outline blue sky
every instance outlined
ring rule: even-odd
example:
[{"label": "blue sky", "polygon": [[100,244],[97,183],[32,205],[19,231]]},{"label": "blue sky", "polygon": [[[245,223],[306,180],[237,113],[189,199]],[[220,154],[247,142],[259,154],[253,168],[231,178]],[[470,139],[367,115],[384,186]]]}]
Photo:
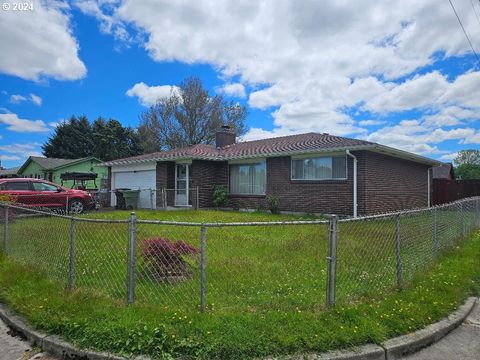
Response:
[{"label": "blue sky", "polygon": [[[271,1],[237,2],[199,0],[185,2],[117,0],[60,1],[32,2],[33,10],[19,12],[0,10],[0,159],[5,167],[19,166],[29,155],[41,154],[40,148],[62,119],[84,114],[91,120],[99,116],[118,119],[125,125],[136,127],[140,113],[150,104],[188,76],[198,76],[211,93],[222,93],[228,98],[246,105],[249,110],[245,140],[310,131],[327,132],[338,135],[366,139],[448,161],[461,149],[478,148],[480,143],[480,98],[476,93],[480,87],[479,67],[448,2],[441,4],[435,1],[375,4],[363,0],[354,5],[344,0],[324,4],[313,1],[275,3]],[[480,52],[480,3],[458,0],[454,3],[474,46]]]}]

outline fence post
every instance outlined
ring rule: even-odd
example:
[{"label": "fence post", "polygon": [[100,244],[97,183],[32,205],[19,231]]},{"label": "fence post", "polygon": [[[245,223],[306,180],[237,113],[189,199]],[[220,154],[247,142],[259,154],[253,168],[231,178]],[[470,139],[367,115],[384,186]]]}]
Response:
[{"label": "fence post", "polygon": [[328,307],[332,307],[335,306],[336,294],[335,295],[336,285],[336,261],[337,243],[338,223],[338,219],[336,215],[334,215],[329,222],[329,255],[327,258],[327,291],[326,302]]},{"label": "fence post", "polygon": [[196,209],[197,211],[200,207],[199,206],[199,186],[197,186],[196,189]]},{"label": "fence post", "polygon": [[150,194],[150,210],[153,210],[154,208],[154,202],[153,189],[151,188],[149,188]]},{"label": "fence post", "polygon": [[480,227],[480,197],[477,197],[476,202],[476,227]]},{"label": "fence post", "polygon": [[460,211],[461,229],[461,236],[462,238],[465,237],[466,233],[465,228],[465,221],[464,210],[463,201],[461,201],[460,204]]},{"label": "fence post", "polygon": [[8,228],[9,222],[8,218],[9,214],[9,210],[8,205],[4,205],[4,222],[3,241],[3,250],[4,254],[7,254],[8,250]]},{"label": "fence post", "polygon": [[134,302],[135,294],[135,280],[136,258],[136,220],[137,220],[135,212],[132,212],[130,217],[129,232],[128,260],[128,293],[127,303],[131,304]]},{"label": "fence post", "polygon": [[68,213],[69,202],[68,193],[66,195],[65,213],[66,216]]},{"label": "fence post", "polygon": [[397,214],[395,218],[396,220],[396,270],[397,286],[402,289],[403,283],[402,272],[401,251],[401,227],[400,214]]},{"label": "fence post", "polygon": [[201,230],[201,269],[200,304],[200,310],[201,312],[205,312],[206,306],[206,227],[202,225]]},{"label": "fence post", "polygon": [[434,254],[435,256],[438,255],[439,249],[439,245],[437,237],[437,208],[435,207],[433,208],[432,209],[432,239]]},{"label": "fence post", "polygon": [[73,216],[71,219],[70,240],[69,264],[69,273],[68,288],[70,291],[73,290],[74,286],[75,263],[75,242],[76,238],[75,223],[75,219]]}]

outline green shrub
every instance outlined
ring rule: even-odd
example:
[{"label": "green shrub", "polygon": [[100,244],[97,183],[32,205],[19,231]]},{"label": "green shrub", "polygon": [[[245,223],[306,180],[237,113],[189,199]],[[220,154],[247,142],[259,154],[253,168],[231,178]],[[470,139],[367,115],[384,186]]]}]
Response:
[{"label": "green shrub", "polygon": [[277,197],[273,195],[268,195],[266,198],[269,208],[272,214],[279,214],[280,212],[280,208],[279,210],[280,204],[280,199]]},{"label": "green shrub", "polygon": [[213,204],[215,208],[225,207],[229,205],[228,192],[226,187],[221,185],[213,185]]}]

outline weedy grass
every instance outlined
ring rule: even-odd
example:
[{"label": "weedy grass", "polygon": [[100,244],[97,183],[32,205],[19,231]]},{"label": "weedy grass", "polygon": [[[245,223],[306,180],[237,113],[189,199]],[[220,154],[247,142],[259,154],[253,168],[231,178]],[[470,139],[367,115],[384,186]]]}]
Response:
[{"label": "weedy grass", "polygon": [[[460,230],[451,226],[437,233],[444,250],[437,253],[433,252],[431,231],[421,232],[431,218],[417,217],[403,220],[402,255],[406,284],[402,292],[395,288],[395,228],[393,219],[346,223],[340,228],[338,249],[338,307],[325,309],[325,275],[328,233],[327,225],[232,227],[207,228],[207,313],[199,313],[199,273],[193,262],[191,278],[177,284],[154,283],[141,257],[141,251],[137,251],[137,302],[133,305],[125,305],[126,291],[128,223],[113,224],[76,222],[76,290],[67,294],[64,289],[68,276],[68,247],[71,222],[64,219],[39,217],[18,219],[10,224],[9,257],[0,258],[0,298],[42,330],[60,335],[79,346],[126,355],[145,354],[157,358],[176,357],[235,359],[328,350],[381,341],[393,336],[413,331],[439,319],[453,310],[469,295],[479,293],[480,275],[480,233],[458,242],[451,240]],[[297,217],[259,213],[248,214],[216,211],[160,212],[138,211],[137,216],[144,219],[202,222],[297,220]],[[139,224],[137,230],[138,241],[158,236],[199,246],[200,231],[197,227]],[[128,212],[101,214],[112,219],[127,219]]]}]

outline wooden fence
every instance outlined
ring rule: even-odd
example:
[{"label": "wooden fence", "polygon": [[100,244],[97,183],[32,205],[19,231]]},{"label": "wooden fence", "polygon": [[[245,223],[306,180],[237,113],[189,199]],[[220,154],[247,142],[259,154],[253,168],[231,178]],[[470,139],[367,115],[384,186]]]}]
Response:
[{"label": "wooden fence", "polygon": [[452,202],[464,198],[476,196],[480,196],[480,179],[474,180],[457,180],[437,179],[433,179],[432,186],[432,205],[437,205]]}]

